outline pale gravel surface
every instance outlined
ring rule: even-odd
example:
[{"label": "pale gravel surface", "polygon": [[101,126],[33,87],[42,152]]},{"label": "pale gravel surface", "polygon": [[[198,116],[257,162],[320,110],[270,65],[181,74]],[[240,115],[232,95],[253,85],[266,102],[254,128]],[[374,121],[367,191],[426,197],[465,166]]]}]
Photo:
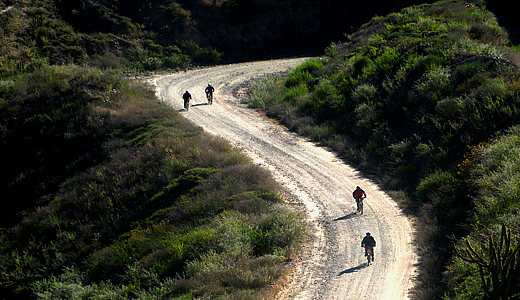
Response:
[{"label": "pale gravel surface", "polygon": [[[276,299],[407,299],[413,280],[417,259],[412,242],[413,229],[411,222],[400,210],[392,199],[367,178],[345,163],[332,152],[290,132],[253,110],[249,109],[233,96],[233,91],[249,80],[273,73],[289,70],[301,63],[306,58],[297,58],[234,64],[157,76],[148,82],[156,87],[156,93],[160,99],[171,105],[186,117],[212,134],[223,137],[242,149],[257,163],[269,169],[275,177],[290,193],[287,202],[294,207],[303,207],[312,230],[312,238],[308,241],[297,259],[291,263],[292,270]],[[377,243],[374,265],[367,266],[360,243],[367,230],[372,233]],[[358,184],[369,194],[365,202],[365,214],[361,216],[355,214],[355,204],[351,196],[352,191]],[[203,89],[210,81],[216,89],[213,105],[207,105]],[[193,95],[192,106],[189,111],[183,111],[181,95],[187,90]]]}]

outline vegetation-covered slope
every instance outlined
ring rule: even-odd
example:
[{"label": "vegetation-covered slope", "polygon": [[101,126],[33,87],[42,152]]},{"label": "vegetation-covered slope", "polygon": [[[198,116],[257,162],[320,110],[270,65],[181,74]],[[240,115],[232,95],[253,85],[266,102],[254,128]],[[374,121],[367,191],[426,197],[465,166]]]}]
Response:
[{"label": "vegetation-covered slope", "polygon": [[2,196],[0,249],[0,296],[7,299],[42,299],[101,298],[116,299],[161,297],[191,299],[201,295],[242,299],[269,296],[267,286],[272,285],[281,273],[284,260],[293,252],[305,229],[297,215],[281,204],[280,188],[267,172],[252,163],[223,140],[209,136],[157,99],[152,91],[139,84],[89,68],[65,66],[61,67],[44,67],[10,82],[4,82],[0,88],[0,152],[3,159],[0,192]]},{"label": "vegetation-covered slope", "polygon": [[[451,238],[459,239],[473,232],[498,232],[503,221],[516,234],[520,233],[518,211],[520,202],[515,163],[516,144],[507,142],[516,135],[517,129],[502,137],[507,130],[519,124],[520,110],[519,56],[517,50],[510,46],[507,34],[481,1],[441,1],[436,3],[413,6],[383,17],[374,18],[349,37],[349,42],[333,44],[326,51],[327,56],[303,63],[285,79],[274,77],[253,85],[251,104],[262,109],[294,130],[328,144],[344,155],[347,160],[372,175],[399,198],[406,209],[417,217],[417,242],[421,257],[420,283],[416,292],[417,299],[438,299],[446,295],[462,299],[469,295],[462,281],[472,282],[472,292],[479,291],[477,269],[449,268],[465,274],[445,273],[453,257]],[[495,154],[490,156],[485,144],[494,143]],[[451,290],[447,290],[447,279],[452,278]],[[511,294],[520,292],[517,287]]]},{"label": "vegetation-covered slope", "polygon": [[[518,99],[517,52],[509,46],[506,33],[480,1],[451,1],[413,7],[382,17],[377,17],[355,32],[356,27],[369,19],[421,1],[320,1],[220,0],[210,1],[2,0],[0,6],[0,154],[3,159],[0,187],[2,206],[0,213],[0,297],[9,299],[106,298],[195,298],[202,295],[235,299],[270,297],[268,287],[280,274],[284,258],[292,252],[304,229],[296,216],[280,205],[279,188],[272,179],[223,141],[208,136],[155,99],[151,91],[113,75],[122,71],[141,72],[208,64],[320,49],[349,33],[348,42],[332,44],[324,59],[307,62],[285,81],[275,78],[277,89],[256,88],[255,102],[290,126],[334,146],[352,162],[375,175],[417,216],[422,265],[417,299],[478,297],[484,295],[475,266],[457,260],[450,265],[452,256],[448,235],[469,237],[478,250],[486,245],[480,234],[497,233],[502,221],[518,233],[516,150]],[[489,0],[489,7],[507,24],[511,39],[519,36],[514,21],[515,5]]]},{"label": "vegetation-covered slope", "polygon": [[219,62],[266,58],[276,55],[301,54],[305,52],[320,51],[333,40],[340,40],[345,32],[349,32],[376,14],[385,14],[408,5],[425,2],[416,0],[392,2],[375,0],[361,2],[332,0],[322,1],[217,0],[213,1],[185,0],[180,1],[162,0],[135,0],[117,1],[95,0],[39,0],[35,1],[3,0],[0,4],[0,41],[2,45],[0,52],[0,76],[31,70],[45,62],[52,65],[73,63],[134,72],[184,68],[191,64],[198,65],[214,64]]}]

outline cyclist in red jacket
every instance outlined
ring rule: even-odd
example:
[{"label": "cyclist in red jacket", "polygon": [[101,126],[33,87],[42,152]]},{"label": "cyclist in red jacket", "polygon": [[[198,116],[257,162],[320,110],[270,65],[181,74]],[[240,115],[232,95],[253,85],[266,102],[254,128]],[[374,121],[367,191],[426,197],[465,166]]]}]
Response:
[{"label": "cyclist in red jacket", "polygon": [[355,190],[353,192],[353,196],[355,200],[357,205],[357,209],[359,210],[359,203],[367,196],[364,190],[359,187],[361,186],[357,186]]}]

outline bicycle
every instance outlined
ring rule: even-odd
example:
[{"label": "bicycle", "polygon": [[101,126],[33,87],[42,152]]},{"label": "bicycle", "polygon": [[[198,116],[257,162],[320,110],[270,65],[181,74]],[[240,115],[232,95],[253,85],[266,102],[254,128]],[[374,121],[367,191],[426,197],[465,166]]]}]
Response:
[{"label": "bicycle", "polygon": [[206,93],[207,98],[208,102],[208,104],[210,104],[211,106],[213,99],[213,93],[209,92],[211,93]]},{"label": "bicycle", "polygon": [[373,248],[366,247],[365,250],[366,255],[367,259],[367,265],[371,265],[373,261],[373,256],[372,254]]},{"label": "bicycle", "polygon": [[363,214],[364,206],[363,208],[364,204],[363,203],[364,197],[358,197],[360,198],[356,198],[357,208],[357,212],[361,215]]},{"label": "bicycle", "polygon": [[189,109],[189,102],[192,97],[190,93],[187,90],[182,96],[182,97],[184,101],[184,107],[186,110],[187,112]]}]

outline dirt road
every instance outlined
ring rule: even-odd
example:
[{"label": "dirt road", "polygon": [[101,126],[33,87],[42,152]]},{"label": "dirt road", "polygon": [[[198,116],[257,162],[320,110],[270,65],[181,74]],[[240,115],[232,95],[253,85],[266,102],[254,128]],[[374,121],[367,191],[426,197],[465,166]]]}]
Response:
[{"label": "dirt road", "polygon": [[[150,82],[155,85],[158,97],[170,104],[185,116],[212,134],[223,137],[244,150],[255,162],[268,168],[274,175],[290,192],[289,204],[302,206],[307,213],[307,217],[313,231],[313,238],[304,248],[300,257],[294,261],[294,271],[276,299],[407,299],[415,269],[416,257],[413,250],[411,223],[401,212],[393,201],[373,183],[326,149],[292,133],[241,104],[232,92],[243,83],[251,79],[293,68],[302,62],[304,58],[255,62],[229,65],[176,73],[156,78]],[[360,246],[361,240],[367,231],[371,232],[377,242],[374,265],[368,266]],[[365,202],[365,212],[362,216],[355,214],[355,204],[351,196],[352,191],[358,184],[369,194]],[[216,89],[213,105],[206,105],[204,87],[210,82]],[[189,111],[182,109],[182,94],[187,90],[194,96]]]}]

